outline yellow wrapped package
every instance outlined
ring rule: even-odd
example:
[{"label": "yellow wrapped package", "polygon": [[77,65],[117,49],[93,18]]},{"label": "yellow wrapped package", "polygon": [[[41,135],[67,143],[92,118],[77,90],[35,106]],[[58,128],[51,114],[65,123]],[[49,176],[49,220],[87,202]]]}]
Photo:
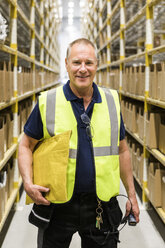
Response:
[{"label": "yellow wrapped package", "polygon": [[[50,189],[48,193],[46,193],[45,198],[51,202],[60,201],[67,201],[67,169],[69,154],[69,142],[71,134],[71,130],[70,130],[63,133],[44,140],[37,147],[33,153],[33,182],[34,184],[46,187]],[[26,204],[34,203],[33,201],[27,194],[26,199]]]}]

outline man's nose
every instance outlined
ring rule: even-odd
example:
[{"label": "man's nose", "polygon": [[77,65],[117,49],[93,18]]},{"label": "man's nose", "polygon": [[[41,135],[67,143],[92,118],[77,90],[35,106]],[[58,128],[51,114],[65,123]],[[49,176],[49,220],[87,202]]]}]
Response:
[{"label": "man's nose", "polygon": [[87,68],[86,70],[86,66],[84,62],[82,62],[80,66],[80,69],[78,69],[82,72],[86,72]]}]

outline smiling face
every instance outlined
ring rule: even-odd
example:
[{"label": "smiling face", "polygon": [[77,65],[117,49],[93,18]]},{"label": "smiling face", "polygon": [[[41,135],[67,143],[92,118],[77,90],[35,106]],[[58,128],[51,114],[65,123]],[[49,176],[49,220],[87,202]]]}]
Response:
[{"label": "smiling face", "polygon": [[70,80],[70,84],[71,88],[77,90],[75,91],[80,91],[92,87],[93,80],[95,76],[97,68],[97,61],[95,53],[95,49],[90,44],[80,43],[76,43],[70,48],[70,52],[68,58],[69,59],[65,59],[66,67]]}]

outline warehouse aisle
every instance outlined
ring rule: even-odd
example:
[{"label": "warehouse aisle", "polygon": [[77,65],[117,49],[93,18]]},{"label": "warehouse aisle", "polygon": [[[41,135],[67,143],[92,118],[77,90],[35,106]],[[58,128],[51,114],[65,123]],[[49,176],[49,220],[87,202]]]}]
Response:
[{"label": "warehouse aisle", "polygon": [[[163,240],[157,230],[148,213],[143,209],[142,205],[139,200],[139,204],[141,212],[140,216],[141,220],[140,224],[135,227],[130,227],[127,225],[121,232],[120,238],[121,242],[118,248],[133,248],[131,247],[137,248],[141,247],[142,248],[164,248],[165,244]],[[28,216],[31,206],[25,206],[24,201],[25,203],[25,194],[23,194],[20,201],[17,205],[15,214],[11,223],[4,241],[1,248],[23,248],[21,247],[27,248],[31,247],[32,248],[36,248],[37,228],[28,223]],[[72,242],[69,248],[80,248],[80,240],[77,233],[73,237]],[[123,187],[121,187],[121,192],[124,193]],[[163,223],[161,228],[164,228]]]}]

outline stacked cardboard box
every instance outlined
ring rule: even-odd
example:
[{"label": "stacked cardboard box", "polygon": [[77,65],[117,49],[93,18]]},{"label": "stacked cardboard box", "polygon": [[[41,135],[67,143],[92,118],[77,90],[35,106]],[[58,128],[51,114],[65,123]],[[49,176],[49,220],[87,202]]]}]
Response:
[{"label": "stacked cardboard box", "polygon": [[10,63],[6,64],[8,63],[3,63],[3,65],[1,65],[0,74],[0,102],[6,102],[10,101],[13,96],[13,70],[12,72]]},{"label": "stacked cardboard box", "polygon": [[165,176],[162,176],[161,186],[162,192],[161,198],[162,198],[161,204],[164,211],[165,211]]},{"label": "stacked cardboard box", "polygon": [[159,140],[158,147],[160,151],[164,154],[165,154],[165,115],[161,115],[161,118],[159,126]]},{"label": "stacked cardboard box", "polygon": [[109,77],[109,86],[111,89],[115,89],[118,90],[119,89],[120,75],[119,69],[114,69],[110,71],[109,74],[108,79]]},{"label": "stacked cardboard box", "polygon": [[0,115],[0,160],[3,159],[4,155],[4,154],[11,146],[13,142],[13,116],[12,112],[3,111]]},{"label": "stacked cardboard box", "polygon": [[43,73],[39,71],[36,71],[35,74],[35,88],[38,89],[42,87],[43,79]]},{"label": "stacked cardboard box", "polygon": [[159,138],[159,134],[160,118],[160,114],[158,113],[152,113],[148,112],[148,114],[146,122],[146,144],[149,148],[153,149],[157,149],[158,148]]},{"label": "stacked cardboard box", "polygon": [[106,88],[107,84],[107,71],[106,70],[102,70],[101,75],[101,80],[102,86],[105,86]]},{"label": "stacked cardboard box", "polygon": [[151,65],[150,66],[150,83],[149,94],[151,98],[156,99],[163,101],[165,101],[165,89],[164,85],[165,71],[165,63],[159,63]]},{"label": "stacked cardboard box", "polygon": [[1,198],[0,205],[0,221],[2,220],[5,210],[7,202],[7,201],[11,195],[14,188],[14,169],[13,160],[11,159],[5,166],[1,172],[0,170],[0,200]]},{"label": "stacked cardboard box", "polygon": [[3,171],[0,171],[0,200],[1,198],[0,205],[0,222],[2,219],[5,211],[6,199],[5,195],[6,190],[7,180],[7,173]]},{"label": "stacked cardboard box", "polygon": [[129,93],[135,94],[137,95],[144,96],[145,82],[145,66],[139,65],[141,66],[130,67],[126,67],[124,70],[123,74],[123,78],[122,87],[124,92]]},{"label": "stacked cardboard box", "polygon": [[127,136],[127,141],[130,152],[132,166],[134,174],[136,178],[136,180],[137,178],[142,186],[143,180],[143,165],[144,161],[143,154],[143,150],[142,146],[133,139]]},{"label": "stacked cardboard box", "polygon": [[18,71],[17,77],[18,91],[18,95],[21,95],[25,93],[33,90],[33,86],[32,71],[30,69],[26,68],[22,68],[22,71],[20,72]]},{"label": "stacked cardboard box", "polygon": [[141,104],[134,103],[127,101],[122,100],[121,105],[121,109],[123,117],[124,122],[127,128],[133,133],[138,133],[140,138],[143,139],[144,133],[144,120],[143,107],[141,107]]},{"label": "stacked cardboard box", "polygon": [[30,98],[26,100],[19,103],[18,112],[18,135],[22,133],[24,128],[24,126],[29,115],[30,115],[32,108],[32,101]]},{"label": "stacked cardboard box", "polygon": [[152,162],[150,162],[149,167],[148,187],[149,193],[149,198],[152,203],[155,207],[161,207],[162,203],[162,189],[161,184],[162,178],[165,174],[165,170],[162,170],[161,167],[160,163]]},{"label": "stacked cardboard box", "polygon": [[4,120],[1,116],[0,118],[0,160],[2,160],[4,156]]}]

